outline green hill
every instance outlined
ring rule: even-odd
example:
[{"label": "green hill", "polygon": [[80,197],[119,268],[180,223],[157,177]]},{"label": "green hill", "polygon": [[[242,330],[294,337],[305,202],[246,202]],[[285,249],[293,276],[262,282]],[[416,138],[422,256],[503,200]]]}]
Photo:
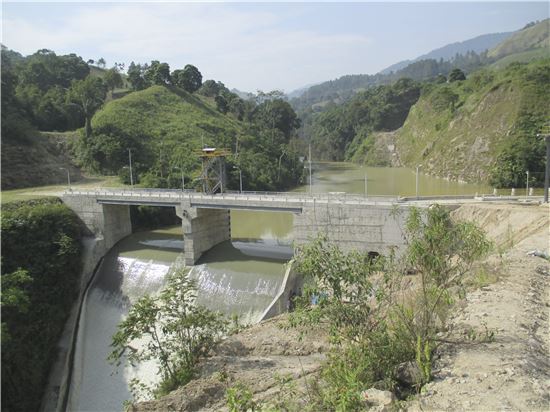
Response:
[{"label": "green hill", "polygon": [[434,175],[467,181],[490,181],[497,186],[516,186],[525,180],[525,171],[530,170],[532,178],[538,182],[542,181],[544,168],[544,142],[535,136],[550,119],[550,58],[526,64],[513,63],[504,70],[498,71],[486,69],[474,73],[465,81],[429,86],[415,105],[411,108],[408,118],[397,134],[395,141],[401,164],[411,167],[421,164],[424,171]]},{"label": "green hill", "polygon": [[[272,190],[292,186],[300,177],[302,169],[296,162],[297,156],[286,146],[289,138],[277,129],[268,129],[262,126],[261,116],[265,107],[277,109],[277,105],[268,103],[255,109],[251,116],[257,116],[250,122],[238,121],[231,115],[219,112],[212,99],[188,93],[174,86],[153,86],[147,89],[133,92],[121,98],[108,102],[92,119],[93,136],[88,140],[82,138],[76,148],[80,163],[87,168],[101,173],[118,174],[129,182],[129,173],[125,166],[129,164],[128,148],[132,149],[134,178],[146,187],[179,187],[181,180],[181,168],[183,168],[186,182],[196,181],[200,170],[200,164],[196,152],[204,145],[230,149],[234,154],[238,146],[239,156],[229,156],[228,177],[229,187],[238,188],[238,166],[242,171],[244,190]],[[275,117],[282,115],[279,111]]]},{"label": "green hill", "polygon": [[[546,48],[548,53],[550,53],[550,19],[546,19],[532,26],[523,29],[517,32],[489,51],[488,55],[490,58],[501,59],[503,57],[536,49]],[[550,56],[550,54],[546,54],[546,58]]]}]

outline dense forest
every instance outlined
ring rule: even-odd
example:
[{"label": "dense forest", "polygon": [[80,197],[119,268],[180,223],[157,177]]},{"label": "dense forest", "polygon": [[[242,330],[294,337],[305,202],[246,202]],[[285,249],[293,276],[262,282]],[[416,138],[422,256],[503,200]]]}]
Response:
[{"label": "dense forest", "polygon": [[291,143],[300,124],[296,114],[281,92],[258,93],[254,100],[245,100],[229,90],[222,82],[210,79],[203,82],[199,69],[189,64],[182,69],[171,70],[168,64],[154,60],[147,64],[131,62],[126,74],[120,73],[124,65],[116,64],[111,68],[94,66],[73,54],[59,56],[50,50],[40,50],[28,57],[2,47],[2,134],[5,144],[22,145],[36,137],[38,131],[64,131],[81,129],[82,133],[70,143],[76,163],[89,172],[105,174],[119,174],[122,180],[129,184],[128,158],[130,149],[134,157],[134,182],[150,187],[180,187],[180,175],[184,174],[189,187],[201,187],[197,179],[201,167],[195,152],[204,145],[224,146],[234,153],[228,160],[228,186],[237,190],[240,170],[245,188],[252,190],[276,190],[291,187],[299,182],[303,169],[298,160],[298,154]]}]

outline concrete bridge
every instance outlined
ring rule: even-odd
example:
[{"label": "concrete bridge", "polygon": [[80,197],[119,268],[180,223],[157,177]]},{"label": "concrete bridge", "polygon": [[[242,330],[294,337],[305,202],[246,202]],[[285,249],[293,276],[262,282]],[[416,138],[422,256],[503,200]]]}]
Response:
[{"label": "concrete bridge", "polygon": [[231,239],[230,210],[235,209],[258,211],[288,212],[293,214],[293,237],[295,244],[303,244],[321,232],[326,233],[329,239],[345,250],[359,250],[383,254],[393,247],[401,248],[404,244],[402,231],[408,208],[413,204],[424,208],[435,201],[431,199],[418,202],[410,202],[403,198],[379,196],[369,197],[339,193],[317,194],[296,193],[252,192],[208,195],[191,191],[152,189],[100,189],[91,191],[66,191],[61,198],[82,220],[91,233],[103,239],[106,251],[122,238],[132,233],[129,205],[145,205],[175,208],[177,216],[181,218],[184,241],[185,264],[193,265],[203,253],[220,242]]}]

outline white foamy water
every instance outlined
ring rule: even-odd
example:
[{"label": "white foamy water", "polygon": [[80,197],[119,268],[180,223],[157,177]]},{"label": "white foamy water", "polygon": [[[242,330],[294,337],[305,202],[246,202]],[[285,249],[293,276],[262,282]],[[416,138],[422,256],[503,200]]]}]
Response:
[{"label": "white foamy water", "polygon": [[128,365],[117,367],[110,365],[106,360],[111,351],[110,343],[117,326],[128,312],[130,305],[143,295],[158,292],[163,286],[165,277],[170,268],[170,264],[151,261],[141,261],[133,258],[117,257],[116,263],[106,260],[86,296],[80,321],[68,409],[72,411],[120,411],[124,401],[132,398],[129,388],[129,382],[134,378],[138,378],[145,383],[152,384],[158,381],[156,363],[151,361],[133,367]]},{"label": "white foamy water", "polygon": [[212,310],[217,311],[229,316],[238,315],[240,323],[249,324],[258,322],[262,314],[269,305],[279,290],[282,282],[282,276],[262,277],[251,274],[215,269],[204,264],[193,267],[188,275],[197,282],[197,304],[202,305]]}]

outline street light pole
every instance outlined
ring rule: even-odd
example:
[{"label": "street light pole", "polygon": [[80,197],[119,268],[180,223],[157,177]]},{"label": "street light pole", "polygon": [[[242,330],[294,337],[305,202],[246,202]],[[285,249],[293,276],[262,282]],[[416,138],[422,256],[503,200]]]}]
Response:
[{"label": "street light pole", "polygon": [[529,171],[526,171],[526,196],[530,195],[529,194]]},{"label": "street light pole", "polygon": [[545,173],[544,194],[544,203],[549,203],[549,196],[550,174],[550,133],[545,134],[537,134],[537,137],[541,137],[545,138],[546,146],[546,162]]},{"label": "street light pole", "polygon": [[418,200],[419,194],[419,168],[423,165],[417,165],[416,168],[416,197]]},{"label": "street light pole", "polygon": [[244,192],[243,191],[242,180],[242,171],[239,167],[239,177],[240,189],[240,193]]},{"label": "street light pole", "polygon": [[129,161],[130,179],[131,187],[133,188],[134,183],[133,179],[132,162],[131,148],[128,148],[129,157]]},{"label": "street light pole", "polygon": [[310,194],[312,194],[312,170],[311,151],[311,144],[309,144],[309,153],[308,157],[309,165],[309,184]]},{"label": "street light pole", "polygon": [[61,167],[58,169],[63,170],[65,170],[67,173],[67,180],[69,191],[71,188],[70,174],[69,169]]}]

